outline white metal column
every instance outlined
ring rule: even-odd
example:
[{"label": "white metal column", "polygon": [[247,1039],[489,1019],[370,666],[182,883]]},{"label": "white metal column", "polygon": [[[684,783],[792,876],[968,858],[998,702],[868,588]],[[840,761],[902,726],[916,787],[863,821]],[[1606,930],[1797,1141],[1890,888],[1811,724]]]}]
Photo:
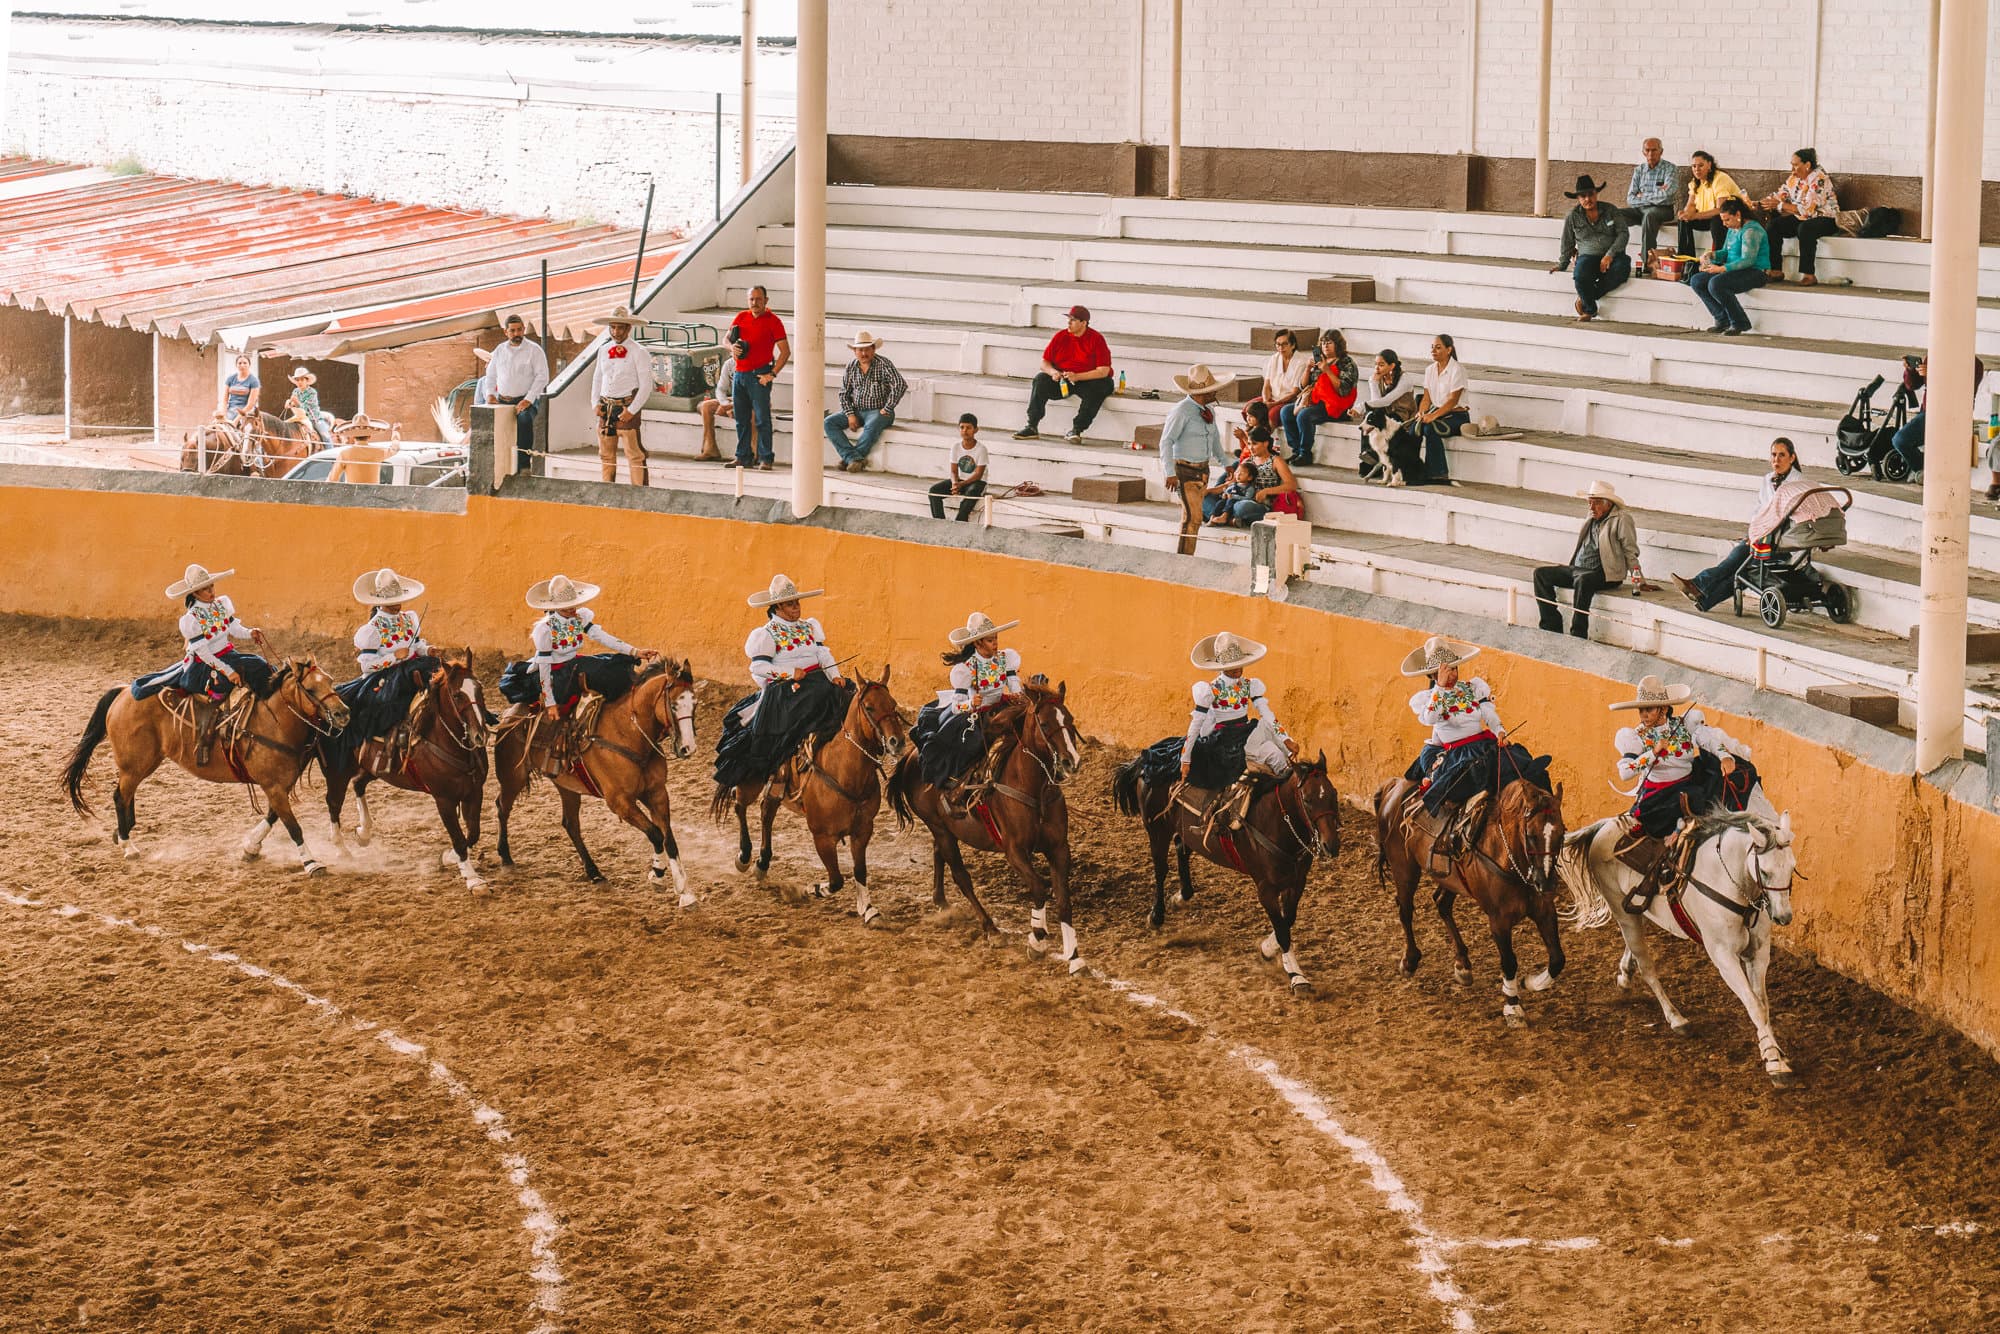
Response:
[{"label": "white metal column", "polygon": [[63,317],[63,365],[64,403],[63,418],[65,443],[73,440],[73,415],[74,387],[73,350],[72,332],[74,320],[66,311]]},{"label": "white metal column", "polygon": [[1927,72],[1925,90],[1926,122],[1922,166],[1920,237],[1928,241],[1932,235],[1933,191],[1936,139],[1939,41],[1939,0],[1929,0],[1928,10]]},{"label": "white metal column", "polygon": [[1170,30],[1170,90],[1167,197],[1174,200],[1182,197],[1182,107],[1184,28],[1183,0],[1172,0]]},{"label": "white metal column", "polygon": [[826,360],[826,231],[828,35],[828,0],[800,0],[798,7],[794,283],[792,454],[792,508],[800,519],[813,513],[823,501],[822,425]]},{"label": "white metal column", "polygon": [[1940,15],[1932,233],[1920,628],[1915,766],[1921,774],[1963,754],[1971,435],[1978,252],[1988,26],[1988,0],[1943,0]]},{"label": "white metal column", "polygon": [[1466,0],[1466,42],[1464,82],[1465,86],[1465,114],[1462,151],[1469,156],[1477,152],[1479,66],[1480,0]]},{"label": "white metal column", "polygon": [[1536,148],[1534,198],[1534,212],[1538,217],[1546,213],[1549,189],[1550,125],[1552,62],[1553,0],[1541,0],[1539,15],[1538,93],[1536,127]]},{"label": "white metal column", "polygon": [[755,0],[742,0],[741,63],[741,97],[739,123],[741,140],[741,184],[747,184],[752,177],[757,159],[755,144],[755,87],[756,41]]}]

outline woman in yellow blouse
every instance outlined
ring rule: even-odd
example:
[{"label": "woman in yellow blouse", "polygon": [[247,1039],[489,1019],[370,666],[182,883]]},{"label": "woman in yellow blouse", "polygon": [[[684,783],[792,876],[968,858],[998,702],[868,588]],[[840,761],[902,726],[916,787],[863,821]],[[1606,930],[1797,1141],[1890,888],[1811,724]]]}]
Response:
[{"label": "woman in yellow blouse", "polygon": [[1712,154],[1698,150],[1692,155],[1686,202],[1677,213],[1676,251],[1684,255],[1695,255],[1696,238],[1705,230],[1712,239],[1712,248],[1720,248],[1727,230],[1719,216],[1719,203],[1726,198],[1747,198],[1733,180],[1719,169]]}]

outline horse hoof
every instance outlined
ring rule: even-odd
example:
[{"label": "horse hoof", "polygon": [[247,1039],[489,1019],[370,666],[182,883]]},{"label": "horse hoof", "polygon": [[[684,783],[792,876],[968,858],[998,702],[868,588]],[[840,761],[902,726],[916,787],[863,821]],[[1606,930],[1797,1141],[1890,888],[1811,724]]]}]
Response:
[{"label": "horse hoof", "polygon": [[739,859],[735,864],[735,869],[739,874],[748,872],[752,864],[750,858],[745,857]]},{"label": "horse hoof", "polygon": [[1289,987],[1294,994],[1310,994],[1314,989],[1313,984],[1304,976],[1300,974],[1290,974],[1289,979]]},{"label": "horse hoof", "polygon": [[1782,1089],[1795,1087],[1799,1082],[1797,1074],[1787,1065],[1774,1069],[1767,1067],[1767,1074],[1774,1087]]},{"label": "horse hoof", "polygon": [[246,848],[241,850],[240,854],[243,861],[248,862],[255,862],[261,859],[262,855],[261,851],[257,849]]},{"label": "horse hoof", "polygon": [[317,861],[308,859],[302,864],[302,874],[310,879],[324,876],[328,874],[328,868]]},{"label": "horse hoof", "polygon": [[1523,1028],[1527,1026],[1527,1020],[1524,1010],[1516,1005],[1503,1006],[1503,1019],[1506,1025],[1511,1028]]},{"label": "horse hoof", "polygon": [[1174,902],[1181,904],[1185,904],[1190,902],[1192,897],[1192,893],[1185,891],[1181,891],[1176,893]]},{"label": "horse hoof", "polygon": [[354,836],[355,840],[358,845],[364,848],[368,847],[372,842],[372,833],[364,830],[356,830]]},{"label": "horse hoof", "polygon": [[1148,917],[1147,924],[1149,929],[1153,931],[1158,931],[1163,930],[1165,923],[1165,919],[1164,914],[1153,914]]},{"label": "horse hoof", "polygon": [[1038,937],[1031,934],[1028,938],[1027,946],[1031,954],[1038,956],[1045,956],[1051,946],[1051,940],[1045,935]]},{"label": "horse hoof", "polygon": [[1267,935],[1259,944],[1259,952],[1266,961],[1275,961],[1281,952],[1279,945],[1274,935]]},{"label": "horse hoof", "polygon": [[808,891],[810,897],[818,899],[826,899],[833,897],[833,889],[825,882],[815,882]]},{"label": "horse hoof", "polygon": [[861,916],[861,921],[865,928],[873,926],[880,921],[882,915],[879,910],[871,905]]},{"label": "horse hoof", "polygon": [[684,891],[679,895],[677,906],[682,909],[687,909],[696,906],[698,900],[696,895],[691,891]]},{"label": "horse hoof", "polygon": [[1693,1026],[1690,1020],[1684,1018],[1678,1023],[1670,1023],[1670,1030],[1675,1036],[1684,1038],[1693,1037]]},{"label": "horse hoof", "polygon": [[136,860],[140,855],[139,851],[133,843],[128,840],[122,845],[121,854],[125,860]]},{"label": "horse hoof", "polygon": [[446,850],[440,854],[440,865],[446,869],[460,869],[461,863],[454,852]]},{"label": "horse hoof", "polygon": [[465,887],[470,894],[476,897],[483,897],[488,895],[490,891],[486,881],[477,877],[469,877],[464,880]]},{"label": "horse hoof", "polygon": [[1405,978],[1413,978],[1418,968],[1421,956],[1415,953],[1405,955],[1398,965],[1398,973]]},{"label": "horse hoof", "polygon": [[601,885],[606,883],[606,877],[600,872],[596,871],[586,872],[584,878],[586,883],[596,885]]},{"label": "horse hoof", "polygon": [[1454,966],[1454,976],[1456,981],[1463,985],[1471,985],[1474,981],[1474,975],[1470,967]]},{"label": "horse hoof", "polygon": [[1546,991],[1554,985],[1555,977],[1545,968],[1527,979],[1526,985],[1529,989],[1537,992]]}]

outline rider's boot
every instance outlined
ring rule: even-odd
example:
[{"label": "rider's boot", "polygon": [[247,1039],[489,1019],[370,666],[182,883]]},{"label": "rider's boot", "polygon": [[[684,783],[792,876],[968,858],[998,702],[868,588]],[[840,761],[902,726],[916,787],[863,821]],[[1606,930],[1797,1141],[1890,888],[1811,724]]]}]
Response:
[{"label": "rider's boot", "polygon": [[194,758],[196,766],[204,766],[211,761],[214,741],[221,717],[223,707],[219,701],[197,696],[191,699],[195,725],[195,753]]}]

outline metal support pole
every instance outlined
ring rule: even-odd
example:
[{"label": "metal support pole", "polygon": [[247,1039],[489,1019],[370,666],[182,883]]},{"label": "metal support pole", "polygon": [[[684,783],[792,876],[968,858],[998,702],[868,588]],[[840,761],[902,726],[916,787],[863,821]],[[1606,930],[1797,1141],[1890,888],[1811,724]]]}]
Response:
[{"label": "metal support pole", "polygon": [[64,382],[63,437],[66,443],[74,439],[74,377],[72,332],[75,318],[66,312],[63,318],[63,374]]},{"label": "metal support pole", "polygon": [[756,42],[755,0],[742,0],[740,133],[741,137],[741,169],[740,184],[748,184],[753,174],[757,158],[755,147],[755,78]]},{"label": "metal support pole", "polygon": [[823,451],[821,441],[826,360],[826,229],[828,36],[828,0],[801,0],[798,6],[795,207],[792,451],[792,509],[797,518],[809,517],[823,501]]},{"label": "metal support pole", "polygon": [[1973,397],[1977,273],[1988,25],[1988,0],[1943,0],[1940,16],[1933,229],[1926,403],[1938,408],[1930,415],[1925,468],[1915,768],[1921,774],[1963,754],[1971,445],[1969,404]]},{"label": "metal support pole", "polygon": [[1552,70],[1553,0],[1541,0],[1539,15],[1539,76],[1535,139],[1536,147],[1534,194],[1534,212],[1537,217],[1547,212],[1549,181],[1551,80]]},{"label": "metal support pole", "polygon": [[650,224],[650,219],[655,193],[655,183],[649,178],[647,199],[642,217],[642,222],[627,308],[637,314],[638,301],[643,261]]},{"label": "metal support pole", "polygon": [[721,214],[723,146],[723,96],[719,91],[715,96],[714,127],[715,166],[714,189],[715,204],[714,209],[714,218],[719,221]]},{"label": "metal support pole", "polygon": [[1919,233],[1920,239],[1929,240],[1932,236],[1934,162],[1936,151],[1937,102],[1940,23],[1939,0],[1930,0],[1928,7],[1928,59],[1925,89],[1926,124],[1922,163],[1921,210]]},{"label": "metal support pole", "polygon": [[1480,28],[1480,0],[1466,0],[1465,121],[1463,150],[1468,156],[1477,153],[1479,60],[1478,51]]},{"label": "metal support pole", "polygon": [[1802,143],[1812,145],[1817,143],[1818,110],[1820,98],[1820,71],[1823,58],[1824,16],[1825,0],[1813,0],[1811,56],[1808,64],[1804,106]]},{"label": "metal support pole", "polygon": [[1170,32],[1170,91],[1167,198],[1174,199],[1182,198],[1182,155],[1183,49],[1184,29],[1183,0],[1172,0]]}]

